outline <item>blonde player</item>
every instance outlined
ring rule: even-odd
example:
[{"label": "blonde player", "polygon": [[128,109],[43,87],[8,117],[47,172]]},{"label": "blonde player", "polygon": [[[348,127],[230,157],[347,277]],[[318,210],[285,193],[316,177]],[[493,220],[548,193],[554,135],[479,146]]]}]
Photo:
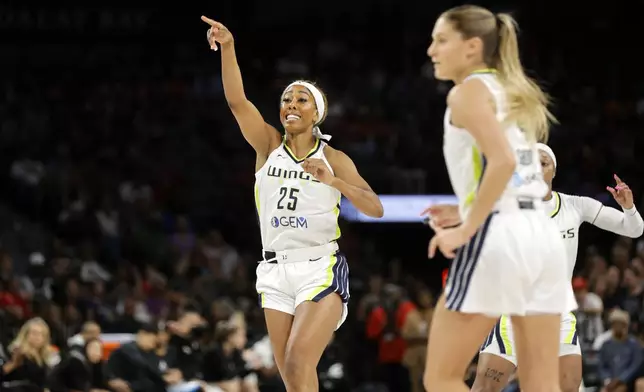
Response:
[{"label": "blonde player", "polygon": [[[549,191],[544,199],[546,208],[545,212],[554,220],[564,240],[567,255],[562,267],[567,270],[568,278],[572,279],[577,256],[579,229],[582,223],[587,222],[597,227],[617,234],[634,238],[641,236],[644,231],[644,221],[634,205],[631,189],[615,174],[616,187],[606,187],[624,211],[622,212],[603,205],[598,201],[587,197],[574,196],[552,191],[552,183],[557,167],[557,159],[551,148],[544,144],[539,143],[540,158],[545,180],[549,186]],[[517,364],[511,320],[506,316],[502,316],[482,346],[480,353],[476,378],[472,391],[479,392],[500,392],[506,385]],[[563,392],[578,392],[581,383],[582,373],[581,351],[576,328],[576,320],[573,314],[567,314],[562,318],[560,332],[559,364],[560,372],[560,387]],[[432,226],[458,225],[459,221],[457,206],[440,205],[431,207],[424,212],[432,216]]]},{"label": "blonde player", "polygon": [[545,216],[541,200],[547,192],[535,142],[548,133],[549,115],[546,95],[525,74],[520,63],[514,20],[507,14],[496,14],[477,6],[460,6],[443,13],[435,24],[428,53],[434,64],[437,79],[454,81],[456,85],[448,95],[444,126],[444,155],[451,182],[458,199],[463,224],[456,228],[438,229],[429,246],[430,258],[438,248],[447,257],[454,257],[444,293],[439,300],[430,331],[424,385],[429,392],[468,392],[462,378],[466,368],[485,337],[502,314],[511,314],[514,323],[523,391],[559,391],[557,358],[560,317],[577,307],[565,271],[558,266],[565,255],[563,243],[553,222]]},{"label": "blonde player", "polygon": [[230,31],[224,25],[205,17],[201,18],[212,27],[208,31],[208,39],[212,49],[217,51],[221,46],[222,78],[227,102],[241,129],[243,135],[256,152],[255,197],[265,259],[258,264],[256,287],[265,316],[269,335],[277,365],[288,391],[318,391],[316,366],[333,333],[346,318],[349,295],[347,261],[339,251],[336,241],[341,234],[337,223],[341,193],[362,212],[373,217],[382,217],[383,207],[378,197],[359,174],[351,159],[343,153],[328,146],[326,142],[330,137],[321,133],[318,127],[328,113],[326,99],[320,89],[306,81],[294,81],[281,94],[280,118],[285,131],[284,137],[273,127],[266,123],[257,109],[246,97]]}]

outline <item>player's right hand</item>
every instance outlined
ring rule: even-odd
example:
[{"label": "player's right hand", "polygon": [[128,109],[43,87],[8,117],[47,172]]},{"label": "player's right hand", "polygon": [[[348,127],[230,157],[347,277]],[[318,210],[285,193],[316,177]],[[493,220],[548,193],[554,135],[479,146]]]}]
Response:
[{"label": "player's right hand", "polygon": [[207,31],[207,38],[209,43],[212,50],[217,51],[218,49],[217,42],[222,46],[233,42],[233,37],[231,32],[222,24],[205,16],[201,16],[201,20],[210,25],[210,29]]},{"label": "player's right hand", "polygon": [[459,211],[457,205],[441,204],[436,204],[425,209],[421,214],[421,216],[428,216],[430,219],[429,225],[436,231],[436,229],[441,229],[456,226],[462,223]]}]

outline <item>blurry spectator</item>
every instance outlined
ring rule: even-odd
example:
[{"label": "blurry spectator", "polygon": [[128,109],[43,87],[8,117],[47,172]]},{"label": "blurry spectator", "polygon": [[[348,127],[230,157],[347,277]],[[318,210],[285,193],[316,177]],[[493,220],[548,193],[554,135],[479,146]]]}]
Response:
[{"label": "blurry spectator", "polygon": [[167,327],[169,334],[169,348],[175,352],[178,367],[186,380],[198,379],[202,378],[201,371],[203,338],[207,330],[207,325],[206,321],[200,314],[192,310],[187,311],[176,321],[168,323]]},{"label": "blurry spectator", "polygon": [[383,277],[378,274],[374,274],[369,277],[368,284],[368,291],[362,297],[359,302],[358,309],[358,314],[357,316],[359,320],[366,320],[367,317],[380,302],[383,288]]},{"label": "blurry spectator", "polygon": [[632,389],[638,372],[642,362],[642,347],[638,341],[633,337],[629,335],[629,328],[630,318],[628,313],[620,309],[616,309],[611,312],[609,319],[612,331],[612,335],[602,346],[599,354],[600,366],[600,376],[604,383],[603,392],[625,392]]},{"label": "blurry spectator", "polygon": [[628,267],[623,270],[623,284],[626,291],[621,307],[624,310],[629,313],[631,322],[630,328],[631,332],[636,333],[640,325],[640,321],[643,317],[644,293],[644,287],[642,277],[636,272],[634,268]]},{"label": "blurry spectator", "polygon": [[[631,266],[634,270],[637,273],[635,274],[641,278],[644,277],[644,262],[641,257],[636,257],[631,260]],[[641,242],[638,242],[638,246],[639,244]]]},{"label": "blurry spectator", "polygon": [[602,256],[598,254],[593,254],[586,258],[585,268],[588,272],[587,276],[589,281],[591,285],[595,285],[597,280],[605,277],[608,267],[606,259]]},{"label": "blurry spectator", "polygon": [[128,297],[123,302],[120,310],[117,304],[117,312],[121,314],[114,320],[113,329],[123,333],[134,333],[139,330],[140,326],[145,323],[145,321],[148,317],[147,312],[143,309],[144,305],[137,301],[132,297]]},{"label": "blurry spectator", "polygon": [[66,345],[70,348],[86,347],[86,342],[89,342],[90,340],[99,339],[101,334],[101,329],[100,325],[93,321],[89,321],[82,324],[81,332],[69,338]]},{"label": "blurry spectator", "polygon": [[342,347],[337,342],[334,334],[329,344],[323,353],[317,368],[320,387],[320,391],[325,392],[338,392],[350,390],[350,381],[348,377],[346,365],[346,359],[343,353]]},{"label": "blurry spectator", "polygon": [[410,383],[412,392],[423,392],[422,378],[425,366],[427,345],[427,339],[429,328],[433,316],[434,306],[434,302],[432,294],[426,289],[422,289],[418,294],[417,298],[418,308],[409,312],[405,323],[403,326],[402,335],[407,345],[403,359],[403,364],[409,370]]},{"label": "blurry spectator", "polygon": [[[246,380],[245,377],[253,370],[261,369],[262,365],[259,359],[250,358],[250,353],[243,350],[246,344],[246,331],[243,329],[229,322],[221,322],[216,326],[215,337],[215,346],[205,353],[202,364],[203,368],[202,372],[204,377],[204,381],[210,385],[216,386],[227,392],[239,392],[243,391],[250,392],[258,391],[257,384]],[[250,363],[247,368],[246,362]]]},{"label": "blurry spectator", "polygon": [[381,380],[392,391],[409,391],[409,373],[402,363],[407,346],[407,344],[402,336],[402,332],[408,319],[409,314],[416,309],[412,302],[403,297],[402,289],[391,284],[385,286],[381,303],[372,311],[368,318],[367,325],[367,338],[378,340],[379,344],[378,356]]},{"label": "blurry spectator", "polygon": [[264,326],[263,337],[253,344],[250,350],[261,365],[261,368],[258,372],[258,382],[262,392],[284,392],[285,388],[275,362],[270,339],[265,329],[265,323],[261,323]]},{"label": "blurry spectator", "polygon": [[179,258],[188,257],[194,249],[196,245],[196,237],[190,226],[188,219],[184,216],[179,216],[176,220],[176,230],[172,236],[171,241],[175,251],[179,256]]},{"label": "blurry spectator", "polygon": [[605,294],[603,300],[605,309],[611,309],[620,307],[624,297],[624,290],[620,283],[621,283],[621,271],[615,266],[611,266],[608,270],[606,277],[606,289]]},{"label": "blurry spectator", "polygon": [[134,342],[126,343],[113,352],[107,362],[106,373],[109,387],[117,392],[163,392],[168,384],[175,384],[181,381],[181,372],[173,372],[165,376],[159,369],[159,361],[155,351],[157,347],[157,340],[158,326],[151,324],[146,324],[139,328]]},{"label": "blurry spectator", "polygon": [[[35,288],[31,279],[26,275],[19,276],[14,273],[14,261],[10,254],[4,251],[0,250],[0,284],[10,285],[13,289],[15,295],[23,301],[30,300],[35,292]],[[38,260],[34,260],[34,258],[43,257],[39,254],[31,256],[30,261],[32,264]]]},{"label": "blurry spectator", "polygon": [[54,365],[57,360],[57,356],[51,348],[49,330],[47,324],[41,318],[33,318],[25,323],[18,333],[15,339],[8,347],[10,358],[2,358],[0,362],[1,370],[0,374],[1,390],[15,392],[36,392],[45,390],[47,373],[50,367]]},{"label": "blurry spectator", "polygon": [[227,279],[231,278],[233,273],[240,261],[237,251],[225,241],[221,233],[217,230],[211,230],[208,234],[204,241],[203,251],[209,261],[217,263],[219,271],[223,277]]},{"label": "blurry spectator", "polygon": [[86,340],[82,350],[74,350],[59,364],[54,368],[49,378],[49,388],[51,392],[107,392],[107,384],[103,372],[103,347],[101,341],[95,338],[90,338]]},{"label": "blurry spectator", "polygon": [[159,331],[157,337],[157,346],[155,350],[157,356],[159,360],[159,369],[163,372],[170,369],[178,369],[177,353],[174,347],[169,346],[170,335],[164,325]]},{"label": "blurry spectator", "polygon": [[628,266],[630,258],[630,249],[629,245],[620,241],[616,241],[612,248],[611,253],[611,260],[614,266],[616,266],[621,272]]},{"label": "blurry spectator", "polygon": [[105,196],[102,200],[100,209],[95,214],[100,236],[101,249],[107,262],[115,263],[119,261],[121,253],[120,246],[120,219],[118,210],[114,207],[112,198]]},{"label": "blurry spectator", "polygon": [[588,291],[587,282],[583,277],[574,277],[572,281],[572,285],[579,308],[576,312],[576,317],[577,321],[576,326],[579,337],[583,347],[590,347],[595,339],[604,332],[604,328],[602,319],[603,303],[600,297],[596,294]]},{"label": "blurry spectator", "polygon": [[20,293],[18,279],[12,278],[4,283],[0,283],[0,307],[5,309],[19,319],[24,319],[31,316],[28,300],[23,297]]},{"label": "blurry spectator", "polygon": [[106,330],[109,330],[116,317],[114,306],[110,306],[105,289],[105,283],[102,281],[96,281],[90,285],[90,291],[86,298],[87,313],[86,315],[87,319],[94,320],[99,325],[104,326]]}]

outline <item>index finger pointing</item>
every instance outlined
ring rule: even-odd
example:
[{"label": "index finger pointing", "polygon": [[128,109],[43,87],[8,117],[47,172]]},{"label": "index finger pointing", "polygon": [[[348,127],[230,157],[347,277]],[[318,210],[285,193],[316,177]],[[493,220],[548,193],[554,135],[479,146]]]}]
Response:
[{"label": "index finger pointing", "polygon": [[201,18],[201,20],[210,25],[214,27],[221,27],[221,23],[218,22],[207,17],[202,15]]}]

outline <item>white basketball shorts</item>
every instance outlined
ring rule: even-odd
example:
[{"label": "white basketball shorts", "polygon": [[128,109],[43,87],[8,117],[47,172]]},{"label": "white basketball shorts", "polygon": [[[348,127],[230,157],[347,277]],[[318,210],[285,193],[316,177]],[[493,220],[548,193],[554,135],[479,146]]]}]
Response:
[{"label": "white basketball shorts", "polygon": [[450,310],[467,313],[479,313],[494,317],[504,315],[553,314],[566,314],[577,307],[565,266],[566,254],[563,241],[555,224],[541,209],[517,209],[495,212],[490,215],[468,243],[459,249],[451,264],[445,290],[446,307]]},{"label": "white basketball shorts", "polygon": [[349,298],[349,269],[345,256],[337,250],[333,253],[321,257],[319,252],[311,252],[309,257],[301,255],[304,250],[299,250],[296,259],[282,260],[278,251],[277,260],[265,260],[259,263],[257,270],[256,289],[258,293],[260,306],[294,315],[296,307],[306,301],[317,302],[329,295],[335,293],[339,295],[343,303],[343,312],[337,328],[345,321],[348,311],[347,305]]},{"label": "white basketball shorts", "polygon": [[[516,351],[511,321],[509,316],[502,316],[488,336],[481,348],[481,353],[492,354],[503,358],[517,366]],[[568,313],[562,317],[560,339],[560,345],[559,356],[576,355],[582,355],[576,328],[576,319],[573,313]]]}]

